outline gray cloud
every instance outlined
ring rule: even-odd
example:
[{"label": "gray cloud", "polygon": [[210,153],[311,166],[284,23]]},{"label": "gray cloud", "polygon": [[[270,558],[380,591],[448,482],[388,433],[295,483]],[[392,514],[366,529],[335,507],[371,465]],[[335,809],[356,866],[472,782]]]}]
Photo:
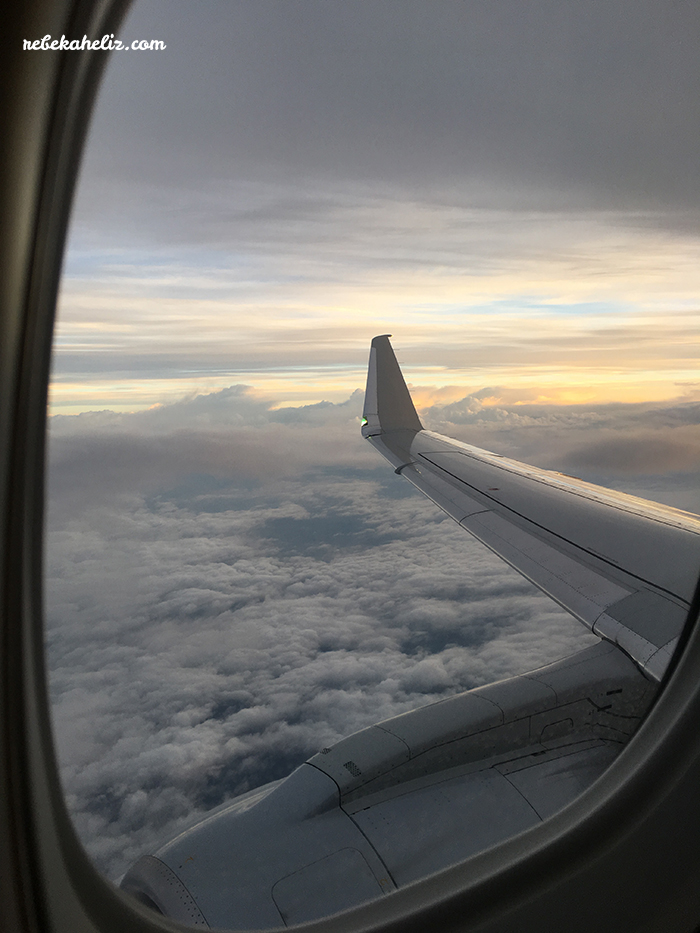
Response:
[{"label": "gray cloud", "polygon": [[[241,387],[130,415],[101,412],[52,419],[49,522],[46,547],[47,639],[55,733],[67,799],[80,835],[97,864],[112,878],[220,801],[285,774],[316,750],[357,729],[445,695],[535,667],[576,650],[593,636],[440,513],[364,447],[357,430],[358,395],[343,403],[274,410]],[[441,413],[472,418],[471,424],[448,423],[495,447],[542,447],[542,436],[552,439],[548,456],[564,456],[576,437],[580,447],[618,425],[621,434],[645,425],[680,431],[698,418],[693,406],[663,410],[621,406],[584,410],[518,406],[494,421],[477,396],[490,397],[491,388]],[[644,477],[668,496],[684,494],[672,478]]]},{"label": "gray cloud", "polygon": [[191,5],[183,0],[139,0],[121,31],[124,37],[159,36],[169,45],[163,53],[114,53],[90,136],[74,218],[73,242],[85,245],[205,244],[230,249],[238,241],[249,255],[282,240],[289,251],[328,228],[339,249],[362,235],[380,244],[387,231],[375,229],[356,207],[375,201],[387,212],[387,202],[500,211],[526,216],[531,210],[558,212],[625,212],[625,224],[698,235],[699,85],[696,63],[700,25],[695,4],[684,2],[662,6],[652,0],[613,0],[607,3],[520,2],[383,0],[351,5],[337,0],[249,0]]},{"label": "gray cloud", "polygon": [[[320,748],[363,726],[442,696],[567,654],[586,641],[586,632],[485,551],[445,524],[426,503],[411,498],[391,501],[391,509],[378,510],[377,483],[335,476],[277,490],[280,504],[269,508],[258,496],[252,508],[214,512],[179,507],[165,496],[149,508],[139,501],[118,511],[103,509],[49,537],[49,647],[55,727],[68,800],[85,843],[104,871],[116,877],[132,859],[175,833],[185,820],[248,788],[282,776]],[[318,501],[335,496],[335,511]],[[290,526],[296,521],[305,529],[297,538]]]},{"label": "gray cloud", "polygon": [[429,185],[431,178],[495,177],[520,185],[569,191],[572,185],[600,202],[612,200],[626,207],[643,202],[685,207],[697,198],[698,139],[697,9],[690,2],[661,7],[650,0],[565,5],[549,0],[532,3],[379,1],[350,5],[334,0],[251,0],[233,5],[213,2],[195,8],[183,2],[141,0],[122,30],[125,34],[159,36],[169,44],[166,53],[113,56],[113,86],[94,134],[100,140],[93,161],[103,160],[103,171],[132,177],[145,152],[150,153],[150,178],[229,177],[231,171],[281,177],[308,173],[361,178],[382,177]]}]

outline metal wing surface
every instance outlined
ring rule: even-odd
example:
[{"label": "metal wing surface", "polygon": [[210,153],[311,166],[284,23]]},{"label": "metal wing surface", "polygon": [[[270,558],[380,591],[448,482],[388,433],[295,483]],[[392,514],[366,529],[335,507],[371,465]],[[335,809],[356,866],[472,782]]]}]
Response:
[{"label": "metal wing surface", "polygon": [[409,481],[464,528],[560,604],[597,635],[619,646],[651,680],[659,681],[669,661],[688,612],[700,566],[700,516],[597,486],[564,474],[540,469],[423,429],[387,335],[372,340],[362,432],[372,445]]}]

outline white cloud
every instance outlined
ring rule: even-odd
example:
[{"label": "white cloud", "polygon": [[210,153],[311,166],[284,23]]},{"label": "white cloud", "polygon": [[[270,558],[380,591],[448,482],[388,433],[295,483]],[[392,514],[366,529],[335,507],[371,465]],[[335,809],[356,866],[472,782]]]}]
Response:
[{"label": "white cloud", "polygon": [[[141,853],[153,849],[194,815],[238,792],[284,774],[316,750],[357,729],[444,695],[539,665],[574,650],[589,638],[582,628],[418,496],[375,457],[355,468],[346,448],[334,446],[338,420],[354,421],[353,406],[331,406],[283,413],[253,407],[247,412],[262,440],[255,449],[260,469],[238,476],[235,457],[226,467],[210,441],[233,418],[223,396],[187,401],[169,411],[59,421],[53,449],[61,481],[54,484],[47,541],[48,648],[56,735],[67,798],[82,838],[102,869],[115,878]],[[283,431],[303,453],[276,457],[284,466],[263,470]],[[190,422],[199,424],[200,473],[193,477]],[[112,463],[117,450],[124,451],[117,483]],[[146,439],[146,423],[154,425],[153,437]],[[238,432],[229,428],[233,452]]]},{"label": "white cloud", "polygon": [[[56,736],[68,802],[86,847],[109,875],[116,878],[138,855],[156,848],[195,815],[239,792],[285,774],[316,750],[358,729],[441,696],[530,669],[572,652],[593,636],[419,496],[358,438],[359,395],[343,403],[278,410],[240,387],[132,415],[101,412],[52,420],[50,502],[47,542],[47,638]],[[684,438],[697,419],[696,405],[599,407],[505,406],[493,420],[498,389],[489,389],[457,404],[432,407],[425,415],[441,429],[503,452],[554,462],[588,453],[592,470],[611,465],[604,445],[650,435]],[[659,483],[662,498],[687,494],[691,477],[628,474],[624,461],[613,477],[619,485]]]}]

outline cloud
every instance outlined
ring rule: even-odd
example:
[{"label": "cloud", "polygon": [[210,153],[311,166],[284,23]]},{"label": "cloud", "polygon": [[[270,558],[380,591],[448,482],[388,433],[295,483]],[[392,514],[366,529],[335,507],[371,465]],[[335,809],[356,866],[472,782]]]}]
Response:
[{"label": "cloud", "polygon": [[465,178],[502,191],[511,185],[510,203],[534,189],[538,199],[629,207],[648,204],[697,209],[697,119],[696,24],[691,4],[675,5],[670,13],[653,2],[621,0],[594,7],[564,6],[551,0],[531,4],[431,3],[389,0],[349,6],[310,0],[304,2],[208,3],[206,12],[172,0],[142,0],[124,25],[123,35],[161,35],[168,45],[166,53],[112,57],[102,109],[92,129],[93,151],[86,170],[96,176],[146,177],[150,182],[166,179],[172,187],[195,187],[201,178],[227,179],[233,173],[289,180],[302,176],[397,180],[414,189],[445,179],[458,188]]},{"label": "cloud", "polygon": [[700,439],[697,428],[690,430],[675,430],[669,439],[670,432],[640,432],[634,436],[622,437],[611,435],[604,440],[570,451],[567,459],[571,464],[592,467],[613,472],[643,473],[658,474],[666,472],[699,470],[700,464]]},{"label": "cloud", "polygon": [[[69,802],[86,845],[109,875],[117,876],[134,858],[172,836],[185,820],[253,786],[282,776],[318,749],[359,728],[437,698],[567,654],[586,642],[586,633],[505,566],[436,515],[430,505],[412,497],[391,501],[391,509],[378,509],[377,483],[331,476],[322,481],[278,489],[280,504],[271,508],[257,498],[251,509],[197,512],[164,497],[151,509],[139,502],[116,513],[106,509],[49,536],[49,652],[56,735]],[[291,523],[318,526],[311,544],[302,535],[290,546]],[[346,530],[348,512],[367,533]]]},{"label": "cloud", "polygon": [[[593,636],[395,476],[358,436],[359,393],[345,402],[281,408],[241,386],[130,414],[102,411],[52,419],[46,559],[47,645],[55,732],[66,796],[82,840],[100,868],[115,879],[140,855],[153,850],[191,821],[231,796],[286,774],[321,747],[367,725],[450,694],[542,665],[589,643]],[[697,494],[697,447],[690,443],[699,418],[697,402],[673,406],[498,406],[500,387],[487,387],[466,399],[423,412],[432,426],[501,452],[560,468],[570,460],[589,478],[600,476],[622,488],[681,506]],[[658,438],[647,473],[638,472],[651,436]],[[696,472],[649,473],[691,464]]]},{"label": "cloud", "polygon": [[239,792],[284,775],[318,749],[364,726],[455,692],[545,663],[582,647],[592,636],[511,570],[434,509],[369,451],[365,461],[355,413],[359,401],[279,410],[238,388],[131,415],[102,412],[54,420],[46,558],[47,640],[55,732],[67,800],[84,843],[103,871],[115,878],[139,855],[154,849],[192,819]]},{"label": "cloud", "polygon": [[672,398],[674,383],[694,378],[700,248],[697,235],[661,231],[626,212],[477,209],[442,198],[405,193],[390,198],[383,189],[351,187],[335,197],[315,180],[302,194],[315,208],[302,217],[281,213],[251,220],[239,200],[267,204],[271,186],[236,184],[198,191],[199,205],[189,191],[168,198],[180,221],[173,225],[170,211],[153,210],[143,223],[141,198],[120,190],[113,195],[118,206],[134,205],[133,225],[116,226],[103,195],[99,218],[83,227],[78,207],[63,282],[54,351],[52,399],[65,411],[118,404],[131,408],[177,397],[190,389],[213,389],[241,381],[291,403],[341,398],[363,383],[369,339],[376,333],[394,332],[413,383],[462,385],[464,395],[473,385],[518,383],[524,388],[589,390],[598,399]]}]

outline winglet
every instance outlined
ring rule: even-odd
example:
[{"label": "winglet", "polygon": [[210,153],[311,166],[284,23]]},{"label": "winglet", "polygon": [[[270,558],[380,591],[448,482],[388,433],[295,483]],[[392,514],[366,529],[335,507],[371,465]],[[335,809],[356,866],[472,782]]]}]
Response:
[{"label": "winglet", "polygon": [[362,436],[367,437],[376,436],[390,431],[403,430],[417,432],[423,429],[389,339],[390,335],[382,335],[374,338],[371,345],[362,426]]}]

